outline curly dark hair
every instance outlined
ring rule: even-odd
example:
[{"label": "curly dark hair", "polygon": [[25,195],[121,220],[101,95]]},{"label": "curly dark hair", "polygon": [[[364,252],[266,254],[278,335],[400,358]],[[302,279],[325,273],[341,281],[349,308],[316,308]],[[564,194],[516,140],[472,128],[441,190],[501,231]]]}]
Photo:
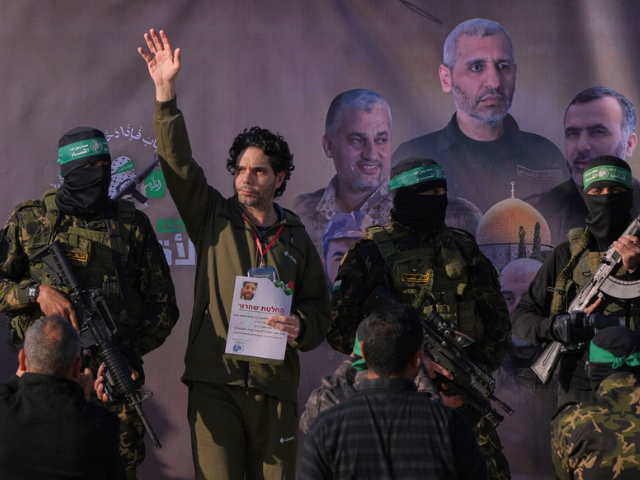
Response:
[{"label": "curly dark hair", "polygon": [[229,156],[227,160],[227,170],[233,175],[235,175],[240,154],[247,148],[253,146],[261,149],[269,159],[272,168],[276,174],[283,172],[285,173],[285,179],[281,186],[275,190],[275,197],[281,196],[285,192],[287,181],[291,178],[291,173],[294,169],[293,160],[293,154],[290,153],[288,144],[281,135],[272,133],[268,130],[256,126],[246,129],[234,139],[232,146],[229,150]]}]

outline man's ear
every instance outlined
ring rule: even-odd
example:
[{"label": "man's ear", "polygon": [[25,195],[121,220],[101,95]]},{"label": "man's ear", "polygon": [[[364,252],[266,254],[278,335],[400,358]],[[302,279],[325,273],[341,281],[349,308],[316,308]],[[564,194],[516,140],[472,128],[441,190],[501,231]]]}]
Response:
[{"label": "man's ear", "polygon": [[442,64],[439,67],[439,76],[443,92],[448,93],[452,91],[452,77],[451,70],[446,65]]},{"label": "man's ear", "polygon": [[637,136],[635,132],[630,134],[628,139],[627,142],[625,153],[626,158],[630,158],[633,154],[638,142]]},{"label": "man's ear", "polygon": [[19,370],[26,372],[27,370],[27,361],[24,349],[20,349],[18,358],[19,362]]},{"label": "man's ear", "polygon": [[364,343],[362,340],[360,343],[360,351],[363,359],[366,361],[366,359]]},{"label": "man's ear", "polygon": [[82,371],[82,358],[78,357],[74,362],[72,366],[70,374],[71,374],[71,378],[75,380],[78,380]]},{"label": "man's ear", "polygon": [[286,177],[286,173],[283,171],[276,174],[276,189],[280,187],[283,183]]},{"label": "man's ear", "polygon": [[422,361],[423,356],[423,352],[422,348],[420,348],[412,355],[411,360],[411,366],[416,367],[414,368],[419,368]]},{"label": "man's ear", "polygon": [[333,158],[332,147],[332,142],[329,134],[324,134],[322,138],[322,144],[325,155],[329,158]]}]

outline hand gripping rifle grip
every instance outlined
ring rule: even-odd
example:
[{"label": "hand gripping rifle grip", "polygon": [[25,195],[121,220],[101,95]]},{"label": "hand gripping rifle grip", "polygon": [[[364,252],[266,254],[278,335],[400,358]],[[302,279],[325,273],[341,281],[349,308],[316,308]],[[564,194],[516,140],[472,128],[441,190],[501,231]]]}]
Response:
[{"label": "hand gripping rifle grip", "polygon": [[145,415],[141,405],[142,400],[139,395],[136,386],[124,357],[118,348],[109,341],[102,344],[99,348],[99,356],[105,365],[106,371],[105,376],[113,385],[120,395],[124,395],[127,405],[135,409],[154,444],[159,450],[162,446],[159,440]]}]

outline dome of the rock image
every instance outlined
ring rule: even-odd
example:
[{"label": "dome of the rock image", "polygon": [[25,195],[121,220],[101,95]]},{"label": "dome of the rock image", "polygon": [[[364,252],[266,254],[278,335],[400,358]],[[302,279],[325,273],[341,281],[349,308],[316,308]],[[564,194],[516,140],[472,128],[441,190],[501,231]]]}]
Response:
[{"label": "dome of the rock image", "polygon": [[517,198],[509,198],[496,204],[487,211],[479,222],[476,232],[476,240],[479,245],[513,243],[518,244],[520,240],[520,226],[526,231],[525,243],[533,243],[533,237],[536,223],[540,223],[540,238],[541,244],[550,245],[551,241],[550,229],[544,217],[532,206]]}]

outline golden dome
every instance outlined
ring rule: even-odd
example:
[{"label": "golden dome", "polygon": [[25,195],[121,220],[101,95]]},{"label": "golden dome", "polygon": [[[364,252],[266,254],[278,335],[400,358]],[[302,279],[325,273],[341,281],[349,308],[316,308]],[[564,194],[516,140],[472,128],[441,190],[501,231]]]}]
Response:
[{"label": "golden dome", "polygon": [[486,212],[479,223],[476,232],[476,238],[478,245],[504,244],[518,244],[520,240],[519,231],[522,226],[525,231],[525,244],[533,244],[534,238],[535,224],[540,223],[541,245],[551,245],[550,229],[545,219],[534,207],[519,199],[512,197],[497,203]]}]

